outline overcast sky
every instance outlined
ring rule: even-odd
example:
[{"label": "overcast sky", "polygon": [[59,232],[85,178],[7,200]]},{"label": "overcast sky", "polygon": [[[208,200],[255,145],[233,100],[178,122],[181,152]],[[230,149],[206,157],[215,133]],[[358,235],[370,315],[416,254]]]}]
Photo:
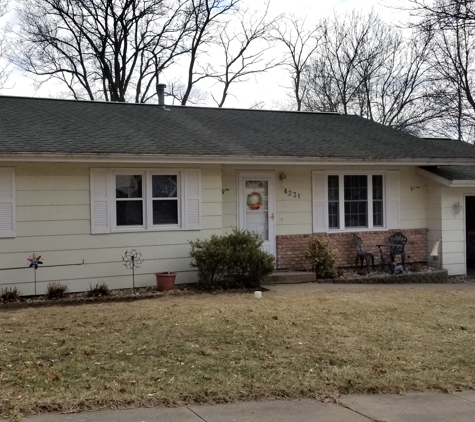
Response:
[{"label": "overcast sky", "polygon": [[[270,15],[277,15],[282,14],[288,15],[292,14],[299,17],[304,17],[308,26],[314,25],[321,17],[332,15],[334,9],[338,13],[342,13],[356,9],[368,11],[374,9],[385,21],[396,23],[404,20],[405,13],[399,12],[386,6],[398,4],[401,0],[277,0],[270,0]],[[264,108],[275,108],[277,103],[284,102],[290,86],[289,74],[283,68],[276,68],[265,74],[233,86],[230,90],[231,94],[225,103],[225,107],[239,107],[246,108],[258,102],[264,102]],[[58,89],[53,83],[44,84],[39,90],[35,91],[31,79],[19,71],[13,71],[7,89],[0,90],[0,94],[8,95],[46,97],[54,97]],[[250,7],[255,9],[265,3],[261,0],[245,0]],[[209,83],[202,86],[203,91],[213,90]],[[211,97],[205,105],[213,106]],[[274,54],[279,55],[278,50]]]}]

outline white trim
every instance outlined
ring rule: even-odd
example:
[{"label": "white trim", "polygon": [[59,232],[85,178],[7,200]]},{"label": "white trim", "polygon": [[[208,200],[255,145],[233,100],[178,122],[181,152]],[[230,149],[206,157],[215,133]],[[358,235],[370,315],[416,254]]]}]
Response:
[{"label": "white trim", "polygon": [[7,207],[10,213],[9,219],[7,222],[11,229],[0,231],[0,238],[9,238],[16,237],[16,193],[15,172],[15,168],[5,167],[0,167],[0,178],[4,175],[8,175],[8,181],[10,194],[8,196],[0,197],[0,206],[4,204],[8,205]]},{"label": "white trim", "polygon": [[[245,208],[244,187],[243,183],[244,179],[250,179],[254,178],[268,181],[268,194],[269,198],[268,205],[268,235],[269,239],[266,243],[268,242],[269,250],[276,257],[276,198],[275,185],[276,171],[243,171],[239,170],[236,171],[237,181],[237,190],[238,226],[239,230],[245,228]],[[272,214],[274,218],[270,218]]]},{"label": "white trim", "polygon": [[[399,175],[399,171],[391,170],[352,170],[332,169],[334,170],[316,171],[312,171],[312,204],[313,232],[340,233],[374,231],[385,231],[389,230],[389,220],[388,203],[389,199],[388,176],[389,171]],[[344,201],[344,176],[351,176],[354,175],[363,175],[367,176],[368,184],[368,227],[357,227],[341,228],[344,224],[344,218],[345,214]],[[339,176],[339,196],[340,229],[329,229],[328,200],[328,175]],[[383,176],[383,210],[384,226],[373,227],[372,212],[373,207],[372,198],[372,175]],[[323,181],[324,221],[324,227],[320,227],[316,228],[315,213],[315,175],[319,173],[323,175]]]},{"label": "white trim", "polygon": [[[99,168],[91,168],[91,233],[116,233],[139,232],[153,232],[174,231],[197,230],[201,230],[201,173],[200,169],[181,169],[168,167],[156,168],[118,168],[114,167],[109,169]],[[117,226],[116,215],[116,204],[117,200],[115,187],[117,175],[142,175],[143,226]],[[153,215],[152,209],[153,205],[152,190],[152,175],[163,175],[168,174],[177,175],[178,183],[178,225],[153,225],[152,217]],[[102,171],[106,173],[107,177],[107,193],[109,226],[106,231],[94,231],[92,218],[93,212],[93,174],[98,171]],[[185,222],[186,211],[186,186],[185,173],[192,170],[195,178],[198,177],[198,183],[199,191],[197,195],[199,203],[198,208],[198,217],[199,223],[192,226]]]},{"label": "white trim", "polygon": [[[151,230],[167,230],[180,229],[183,227],[184,203],[183,196],[184,198],[184,182],[181,171],[176,169],[161,168],[156,170],[146,172],[147,185],[150,194],[145,198],[147,211],[147,227]],[[152,181],[154,175],[177,175],[177,198],[172,200],[177,200],[178,223],[171,225],[153,225],[153,188]],[[162,198],[155,198],[156,200],[160,200]],[[165,197],[163,200],[167,200]]]},{"label": "white trim", "polygon": [[[143,171],[139,171],[132,169],[112,169],[110,173],[110,181],[111,187],[110,191],[111,215],[111,232],[141,232],[147,230],[147,179],[147,173]],[[142,198],[134,198],[133,200],[142,200],[143,207],[142,218],[143,224],[140,226],[117,226],[117,215],[116,180],[116,176],[121,176],[124,175],[142,175]]]},{"label": "white trim", "polygon": [[111,232],[111,199],[110,201],[111,183],[110,170],[106,168],[90,168],[90,182],[91,228],[91,234],[102,234]]},{"label": "white trim", "polygon": [[325,171],[312,171],[311,178],[312,188],[312,225],[314,233],[326,232],[328,225],[328,190],[326,185],[327,183],[327,175]]},{"label": "white trim", "polygon": [[435,174],[424,169],[418,168],[417,171],[418,174],[435,181],[445,186],[450,187],[475,187],[475,180],[451,180]]},{"label": "white trim", "polygon": [[7,162],[56,162],[123,163],[176,164],[222,164],[245,165],[251,164],[266,165],[320,165],[328,167],[329,164],[334,165],[348,166],[349,164],[357,166],[382,165],[394,167],[404,165],[416,166],[459,165],[475,165],[475,158],[462,158],[402,159],[373,159],[322,157],[307,157],[263,156],[259,157],[253,156],[208,156],[202,155],[198,156],[137,154],[68,154],[34,153],[16,153],[14,154],[0,154],[0,161]]}]

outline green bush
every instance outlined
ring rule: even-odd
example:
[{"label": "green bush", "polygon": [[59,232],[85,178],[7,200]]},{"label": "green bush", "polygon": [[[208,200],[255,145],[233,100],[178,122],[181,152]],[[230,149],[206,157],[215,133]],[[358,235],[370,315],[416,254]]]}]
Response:
[{"label": "green bush", "polygon": [[338,276],[337,261],[337,256],[336,252],[330,248],[328,239],[317,236],[311,236],[308,241],[306,258],[311,262],[314,273],[315,271],[316,279],[329,278],[334,278]]},{"label": "green bush", "polygon": [[218,287],[225,288],[243,287],[250,288],[259,287],[263,279],[274,271],[274,256],[261,250],[263,242],[258,234],[244,230],[233,229],[232,233],[221,236],[213,235],[207,240],[190,241],[191,248],[190,255],[192,259],[191,266],[198,269],[199,282],[203,288],[209,289]]},{"label": "green bush", "polygon": [[16,302],[20,300],[20,296],[21,294],[17,287],[6,287],[1,289],[0,294],[0,302],[8,303],[11,302]]},{"label": "green bush", "polygon": [[105,282],[99,282],[94,285],[94,286],[90,285],[89,290],[88,288],[87,295],[88,297],[92,297],[109,296],[110,294],[110,290],[108,286]]},{"label": "green bush", "polygon": [[68,292],[68,287],[65,285],[58,282],[50,282],[47,287],[46,294],[47,298],[51,300],[52,299],[57,299],[64,298]]}]

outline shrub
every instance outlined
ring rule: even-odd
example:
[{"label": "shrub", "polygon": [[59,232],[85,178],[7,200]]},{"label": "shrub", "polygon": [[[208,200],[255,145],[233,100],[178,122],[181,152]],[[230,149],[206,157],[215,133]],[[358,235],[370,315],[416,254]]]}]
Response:
[{"label": "shrub", "polygon": [[47,285],[46,295],[48,299],[57,299],[64,298],[68,292],[68,287],[65,285],[58,282],[52,282]]},{"label": "shrub", "polygon": [[314,273],[315,271],[316,279],[327,278],[334,278],[338,276],[337,261],[337,253],[329,247],[329,242],[326,238],[317,236],[311,236],[308,241],[306,258],[311,262]]},{"label": "shrub", "polygon": [[90,285],[89,290],[88,288],[87,296],[92,297],[109,296],[110,294],[110,290],[108,286],[105,282],[99,282],[94,285],[94,286]]},{"label": "shrub", "polygon": [[0,294],[0,301],[6,303],[12,302],[16,302],[20,300],[20,296],[21,294],[17,287],[6,287],[1,289]]},{"label": "shrub", "polygon": [[244,230],[233,229],[231,234],[220,236],[214,235],[206,240],[190,241],[191,248],[190,255],[192,259],[191,266],[198,269],[199,282],[203,288],[209,289],[215,287],[230,288],[237,287],[258,288],[265,277],[274,271],[274,256],[260,249],[263,243],[258,234]]}]

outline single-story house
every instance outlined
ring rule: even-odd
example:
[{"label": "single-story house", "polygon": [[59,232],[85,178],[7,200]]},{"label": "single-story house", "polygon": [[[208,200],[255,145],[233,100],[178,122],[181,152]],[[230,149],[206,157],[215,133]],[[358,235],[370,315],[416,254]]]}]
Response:
[{"label": "single-story house", "polygon": [[[144,260],[135,277],[136,286],[154,285],[154,271],[178,271],[177,283],[196,281],[196,274],[190,266],[188,241],[228,232],[234,227],[254,230],[263,237],[265,249],[275,255],[278,269],[304,269],[309,267],[304,257],[308,237],[314,233],[326,234],[339,252],[341,266],[354,265],[355,253],[352,235],[359,232],[366,247],[378,257],[375,244],[388,242],[390,233],[401,231],[408,237],[407,262],[427,262],[434,242],[441,238],[438,262],[452,275],[465,274],[473,256],[471,236],[475,239],[475,146],[458,141],[441,139],[421,139],[356,116],[327,113],[272,111],[97,102],[0,96],[0,287],[17,285],[25,296],[33,293],[34,270],[27,269],[27,260],[33,253],[41,255],[44,263],[37,272],[38,293],[42,293],[49,281],[65,282],[72,291],[86,290],[93,283],[104,281],[112,288],[131,287],[131,272],[120,262],[127,249],[139,249]],[[65,266],[83,261],[83,266]]]}]

